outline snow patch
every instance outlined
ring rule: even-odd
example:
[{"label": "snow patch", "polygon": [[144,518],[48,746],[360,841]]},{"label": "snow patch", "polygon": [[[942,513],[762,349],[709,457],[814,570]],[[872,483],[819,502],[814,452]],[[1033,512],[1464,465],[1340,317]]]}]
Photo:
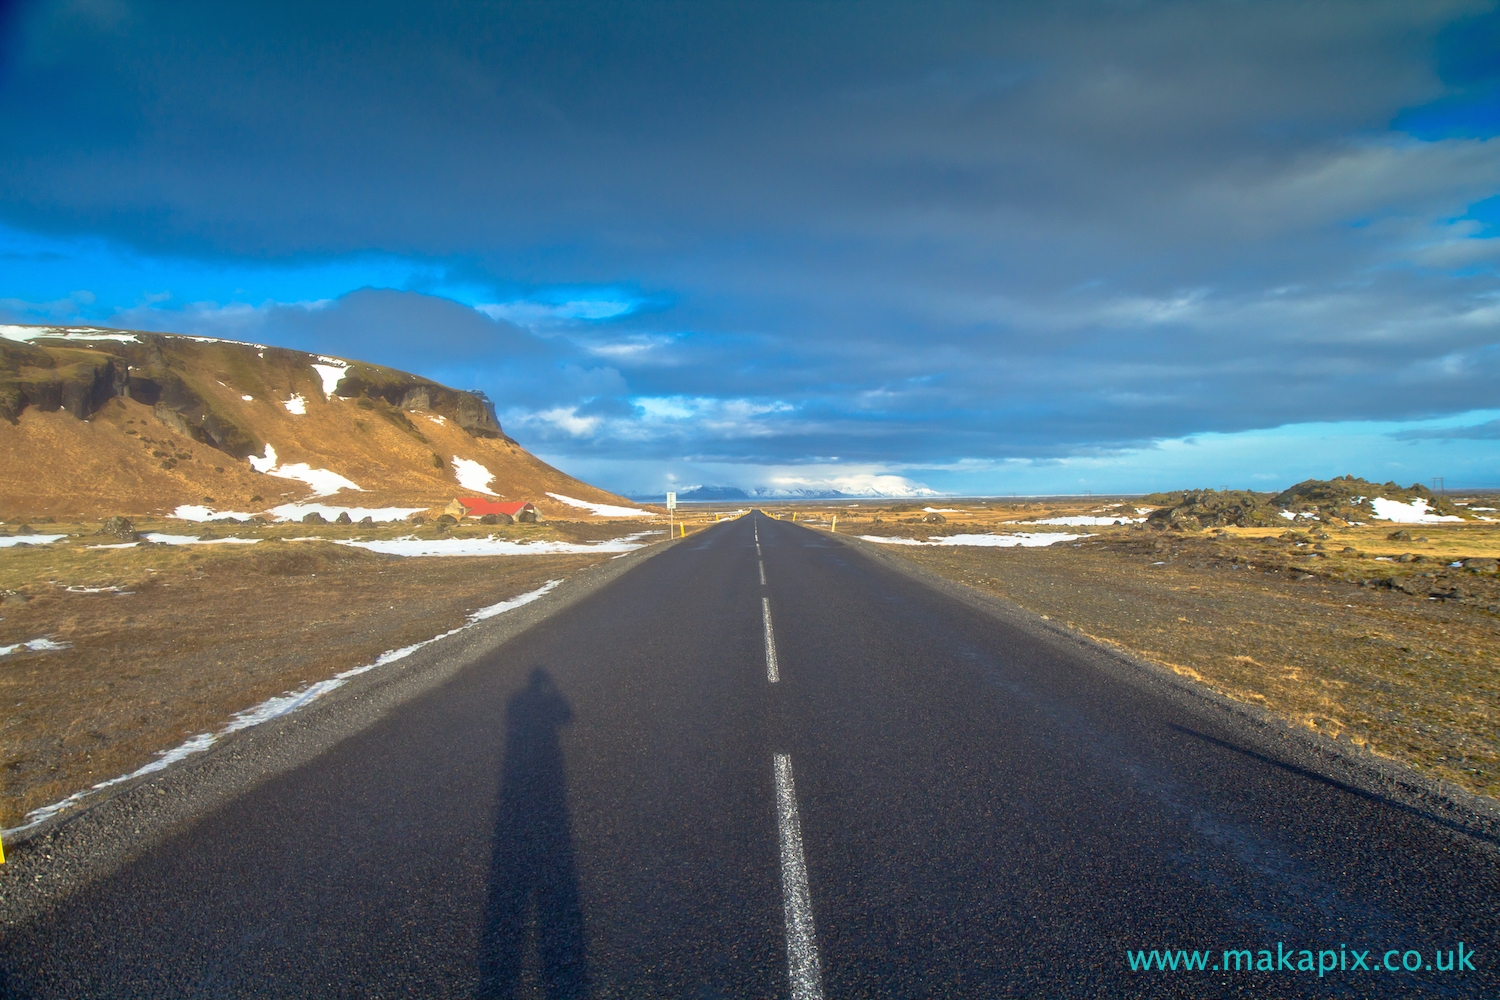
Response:
[{"label": "snow patch", "polygon": [[400,521],[427,508],[400,508],[396,507],[380,508],[347,507],[310,503],[287,503],[272,508],[267,512],[282,520],[299,521],[308,514],[317,513],[329,520],[336,520],[342,513],[347,513],[353,521],[358,521],[367,516],[378,522]]},{"label": "snow patch", "polygon": [[250,395],[241,395],[242,401],[254,401],[254,397]]},{"label": "snow patch", "polygon": [[16,546],[21,544],[32,545],[49,544],[68,536],[64,534],[53,534],[47,535],[33,534],[31,535],[20,535],[8,537],[0,537],[0,548]]},{"label": "snow patch", "polygon": [[254,707],[235,714],[227,725],[217,733],[202,733],[169,750],[160,752],[157,759],[130,773],[93,785],[58,802],[28,812],[22,826],[0,831],[0,835],[9,837],[32,828],[100,791],[164,769],[187,757],[209,750],[220,738],[283,716],[301,708],[343,685],[350,678],[408,657],[419,649],[472,627],[482,621],[538,600],[556,588],[563,581],[553,580],[532,591],[471,613],[466,624],[415,644],[383,653],[370,664],[349,669],[300,691],[269,699]]},{"label": "snow patch", "polygon": [[[960,512],[956,509],[944,508],[923,507],[923,511],[929,513],[955,513]],[[860,506],[858,505],[850,505],[853,506]]]},{"label": "snow patch", "polygon": [[304,463],[294,463],[269,470],[268,475],[304,482],[313,489],[314,495],[327,496],[342,490],[363,491],[361,487],[344,477],[326,469],[315,469]]},{"label": "snow patch", "polygon": [[440,426],[444,426],[446,423],[446,418],[440,415],[432,415],[428,414],[426,418]]},{"label": "snow patch", "polygon": [[1042,547],[1093,536],[1086,534],[1051,533],[1031,533],[1019,532],[1007,534],[963,534],[948,536],[934,536],[925,541],[910,538],[886,537],[865,535],[859,536],[862,540],[884,544],[911,545],[941,545],[995,547]]},{"label": "snow patch", "polygon": [[620,538],[591,543],[578,543],[554,541],[523,542],[491,536],[483,538],[448,538],[420,539],[413,537],[379,540],[359,540],[325,539],[336,543],[358,547],[379,553],[408,557],[471,557],[475,556],[610,553],[624,553],[643,547],[642,535],[631,535]]},{"label": "snow patch", "polygon": [[121,342],[140,342],[134,334],[89,327],[28,327],[8,325],[0,325],[0,337],[17,342],[28,343],[37,338],[73,340],[107,340]]},{"label": "snow patch", "polygon": [[495,477],[485,466],[478,462],[454,456],[452,460],[456,477],[460,485],[466,489],[484,493],[493,496],[498,495],[489,485]]},{"label": "snow patch", "polygon": [[1098,526],[1142,523],[1146,518],[1133,518],[1122,515],[1078,515],[1025,521],[1012,523],[1031,525],[1069,526]]},{"label": "snow patch", "polygon": [[306,463],[296,463],[278,466],[278,457],[272,445],[267,443],[264,457],[249,456],[247,460],[256,471],[269,475],[303,482],[312,488],[316,496],[327,496],[342,490],[363,491],[361,487],[344,477],[325,469],[314,469]]},{"label": "snow patch", "polygon": [[253,469],[258,472],[267,473],[276,466],[278,458],[276,451],[271,444],[267,443],[264,450],[264,457],[249,456],[247,460]]},{"label": "snow patch", "polygon": [[195,536],[177,535],[153,532],[142,536],[153,543],[175,545],[220,544],[256,544],[261,539],[231,537],[203,539]]},{"label": "snow patch", "polygon": [[1427,500],[1419,497],[1407,503],[1376,497],[1370,501],[1375,518],[1400,523],[1423,523],[1462,522],[1462,518],[1455,515],[1441,515],[1432,513]]},{"label": "snow patch", "polygon": [[656,516],[653,512],[636,508],[632,508],[606,504],[589,502],[549,492],[546,495],[566,505],[577,508],[590,510],[595,516],[608,517],[651,517]]},{"label": "snow patch", "polygon": [[319,356],[320,363],[315,363],[310,366],[318,373],[321,380],[325,398],[331,398],[338,384],[343,378],[349,367],[348,363],[337,359]]},{"label": "snow patch", "polygon": [[48,637],[43,637],[37,639],[8,645],[0,646],[0,656],[7,656],[23,648],[32,651],[51,651],[62,650],[70,648],[70,644],[57,642]]},{"label": "snow patch", "polygon": [[173,510],[171,517],[202,523],[216,518],[234,518],[238,520],[246,520],[255,515],[242,512],[217,512],[205,506],[199,505],[181,505]]},{"label": "snow patch", "polygon": [[283,404],[287,411],[295,415],[306,415],[306,400],[301,394],[295,394]]}]

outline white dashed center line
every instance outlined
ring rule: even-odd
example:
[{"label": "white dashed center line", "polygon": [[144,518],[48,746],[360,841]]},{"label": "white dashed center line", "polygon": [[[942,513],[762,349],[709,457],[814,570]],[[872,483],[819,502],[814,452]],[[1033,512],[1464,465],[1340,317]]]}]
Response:
[{"label": "white dashed center line", "polygon": [[760,577],[760,584],[765,587],[766,584],[766,580],[763,563],[758,560],[758,565]]},{"label": "white dashed center line", "polygon": [[762,598],[766,664],[768,680],[771,684],[779,682],[779,674],[771,615],[768,598]]},{"label": "white dashed center line", "polygon": [[792,1000],[823,1000],[820,960],[810,899],[810,894],[790,757],[785,754],[775,754],[774,761],[785,923]]}]

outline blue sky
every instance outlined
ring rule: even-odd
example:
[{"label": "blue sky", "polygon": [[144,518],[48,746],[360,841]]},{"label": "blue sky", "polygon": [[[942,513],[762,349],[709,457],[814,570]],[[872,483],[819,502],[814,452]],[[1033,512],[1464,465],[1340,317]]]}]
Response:
[{"label": "blue sky", "polygon": [[624,493],[695,485],[969,493],[1108,492],[1213,485],[1271,488],[1334,474],[1500,487],[1500,15],[1490,3],[747,3],[255,4],[238,9],[78,0],[0,4],[0,321],[95,323],[243,338],[382,362],[491,395],[510,434],[563,469]]}]

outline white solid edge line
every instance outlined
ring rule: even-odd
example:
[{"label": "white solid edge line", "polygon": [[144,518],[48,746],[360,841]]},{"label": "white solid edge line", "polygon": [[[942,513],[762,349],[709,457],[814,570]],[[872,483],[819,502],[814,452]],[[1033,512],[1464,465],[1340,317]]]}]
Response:
[{"label": "white solid edge line", "polygon": [[820,959],[816,942],[816,936],[790,757],[785,754],[774,754],[774,762],[785,924],[791,993],[793,1000],[823,1000]]},{"label": "white solid edge line", "polygon": [[758,560],[758,564],[760,579],[760,584],[765,587],[766,584],[766,580],[763,562]]},{"label": "white solid edge line", "polygon": [[762,598],[766,663],[768,680],[771,683],[779,683],[779,674],[771,616],[768,598]]}]

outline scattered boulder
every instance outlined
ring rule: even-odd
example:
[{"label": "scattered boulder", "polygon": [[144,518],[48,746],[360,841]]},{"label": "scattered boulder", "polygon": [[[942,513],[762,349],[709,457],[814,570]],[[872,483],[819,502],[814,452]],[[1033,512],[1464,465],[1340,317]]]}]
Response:
[{"label": "scattered boulder", "polygon": [[1404,553],[1397,557],[1397,561],[1403,563],[1411,563],[1416,561],[1420,558],[1412,553]]},{"label": "scattered boulder", "polygon": [[1193,490],[1176,493],[1153,495],[1142,499],[1142,503],[1158,504],[1157,509],[1148,514],[1147,525],[1159,529],[1196,530],[1219,527],[1265,527],[1286,523],[1277,517],[1274,509],[1268,506],[1264,496],[1248,491]]},{"label": "scattered boulder", "polygon": [[1411,541],[1412,537],[1411,532],[1405,529],[1401,529],[1390,533],[1386,536],[1388,540]]},{"label": "scattered boulder", "polygon": [[921,518],[921,523],[939,524],[947,522],[946,517],[939,513],[933,512],[927,514]]},{"label": "scattered boulder", "polygon": [[7,590],[3,592],[3,598],[0,603],[9,606],[16,606],[23,605],[29,602],[29,598],[19,592]]},{"label": "scattered boulder", "polygon": [[514,520],[518,522],[527,523],[536,523],[538,520],[538,514],[533,510],[527,510],[523,509],[515,516]]},{"label": "scattered boulder", "polygon": [[482,516],[479,520],[481,524],[489,525],[514,524],[514,519],[510,515],[502,513],[493,513]]},{"label": "scattered boulder", "polygon": [[423,526],[426,522],[426,518],[422,516],[418,515],[410,518],[409,523],[413,526]]},{"label": "scattered boulder", "polygon": [[1473,572],[1486,573],[1494,573],[1500,570],[1500,562],[1493,558],[1471,558],[1463,560],[1463,568]]},{"label": "scattered boulder", "polygon": [[349,513],[343,510],[335,520],[335,523],[346,525],[353,523]]},{"label": "scattered boulder", "polygon": [[359,525],[367,527],[372,526],[376,523],[371,515],[367,515],[358,522]]},{"label": "scattered boulder", "polygon": [[218,539],[220,537],[217,533],[213,532],[211,528],[204,528],[199,535],[199,540],[205,541]]},{"label": "scattered boulder", "polygon": [[111,537],[123,542],[134,542],[139,541],[141,536],[135,530],[131,522],[123,516],[116,515],[107,519],[101,528],[96,534]]},{"label": "scattered boulder", "polygon": [[307,524],[320,525],[328,523],[326,519],[319,513],[315,511],[307,514],[301,519],[302,523]]},{"label": "scattered boulder", "polygon": [[445,513],[436,518],[436,524],[441,526],[450,527],[458,523],[457,518],[449,514]]}]

